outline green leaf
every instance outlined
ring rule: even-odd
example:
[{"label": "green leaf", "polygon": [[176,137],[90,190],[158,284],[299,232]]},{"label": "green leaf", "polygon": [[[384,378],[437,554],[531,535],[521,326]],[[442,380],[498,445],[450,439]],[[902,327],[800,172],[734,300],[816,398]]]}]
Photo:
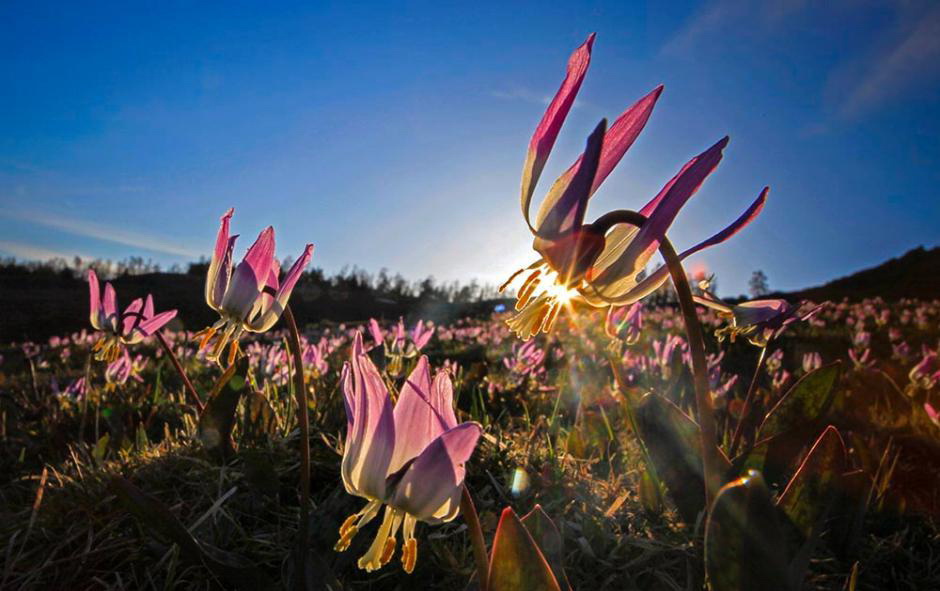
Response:
[{"label": "green leaf", "polygon": [[493,591],[560,591],[560,587],[545,558],[530,534],[513,510],[508,507],[503,510],[494,538],[490,561],[488,590]]},{"label": "green leaf", "polygon": [[724,486],[717,495],[706,525],[705,550],[706,576],[709,591],[781,591],[790,589],[787,570],[787,554],[784,537],[777,516],[777,510],[771,500],[769,492],[760,473],[751,470],[748,475]]},{"label": "green leaf", "polygon": [[139,423],[136,431],[135,438],[135,446],[138,451],[142,451],[146,450],[149,446],[149,439],[147,435],[146,430],[143,423]]},{"label": "green leaf", "polygon": [[103,462],[107,452],[110,441],[110,435],[106,432],[96,443],[93,453],[94,460],[99,464]]},{"label": "green leaf", "polygon": [[276,433],[277,426],[276,415],[266,396],[259,391],[252,391],[247,394],[246,403],[244,409],[244,433],[242,437],[247,441],[260,442],[269,438]]},{"label": "green leaf", "polygon": [[639,490],[638,492],[640,501],[645,510],[652,514],[657,515],[662,512],[662,498],[658,481],[657,481],[649,470],[643,470],[640,475]]},{"label": "green leaf", "polygon": [[224,458],[229,456],[233,450],[231,434],[233,428],[236,409],[240,398],[246,389],[247,383],[246,376],[248,369],[248,356],[244,356],[227,368],[214,387],[209,399],[199,419],[198,430],[198,437],[209,450],[218,453]]},{"label": "green leaf", "polygon": [[[225,562],[209,555],[207,551],[165,505],[157,499],[141,490],[120,476],[112,476],[109,485],[111,490],[130,513],[152,530],[161,539],[179,545],[181,558],[190,562],[204,565],[216,576],[223,580],[232,588],[248,590],[259,589],[274,589],[274,583],[257,567],[230,563],[234,561],[245,562],[242,558],[227,554]],[[222,554],[216,549],[215,553]]]},{"label": "green leaf", "polygon": [[564,570],[563,539],[555,524],[544,511],[538,503],[521,521],[544,556],[561,588],[566,589],[571,589]]},{"label": "green leaf", "polygon": [[837,429],[830,425],[816,441],[793,476],[779,499],[777,504],[787,515],[805,537],[809,537],[814,526],[831,506],[840,487],[840,479],[846,468],[847,458],[845,445]]},{"label": "green leaf", "polygon": [[812,371],[801,378],[780,400],[766,416],[759,430],[759,439],[772,438],[792,430],[804,427],[824,417],[833,402],[833,391],[840,374],[841,362],[837,362]]},{"label": "green leaf", "polygon": [[[694,524],[699,513],[704,509],[705,503],[701,438],[699,426],[671,402],[651,392],[642,399],[634,410],[636,429],[648,451],[657,476],[665,485],[683,520],[688,524]],[[726,473],[730,468],[730,463],[719,453],[722,462],[721,471]]]}]

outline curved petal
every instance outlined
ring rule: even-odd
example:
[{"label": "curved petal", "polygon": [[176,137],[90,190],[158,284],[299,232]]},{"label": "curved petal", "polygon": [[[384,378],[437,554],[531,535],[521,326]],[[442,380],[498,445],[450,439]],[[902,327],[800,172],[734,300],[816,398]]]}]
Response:
[{"label": "curved petal", "polygon": [[521,189],[521,204],[523,215],[531,231],[536,232],[530,221],[529,213],[533,192],[563,123],[574,102],[590,63],[591,51],[595,36],[592,32],[583,44],[576,49],[569,58],[566,77],[544,114],[530,141],[523,169]]},{"label": "curved petal", "polygon": [[93,269],[89,269],[87,274],[89,286],[90,306],[90,324],[97,330],[102,330],[103,326],[102,319],[102,312],[99,282],[96,274]]},{"label": "curved petal", "polygon": [[275,263],[274,255],[275,249],[275,237],[273,227],[267,226],[259,235],[255,242],[249,249],[240,265],[247,264],[252,270],[255,276],[266,281],[270,274],[270,270]]},{"label": "curved petal", "polygon": [[110,282],[106,282],[104,292],[104,296],[102,304],[103,315],[102,324],[105,330],[109,330],[115,333],[118,331],[118,316],[117,311],[118,307],[116,293]]},{"label": "curved petal", "polygon": [[[590,191],[591,196],[609,175],[635,141],[645,126],[664,87],[660,85],[628,108],[610,127],[605,134],[598,166]],[[583,153],[570,168],[555,181],[542,204],[536,217],[535,227],[539,227],[562,193],[566,190],[585,155]]]},{"label": "curved petal", "polygon": [[[668,269],[665,264],[631,287],[628,283],[623,291],[609,295],[602,293],[591,285],[582,294],[588,302],[594,305],[605,304],[624,304],[636,302],[659,288],[669,277]],[[765,187],[756,199],[742,215],[727,227],[707,239],[684,251],[678,255],[680,261],[708,247],[719,244],[730,238],[745,227],[759,215],[763,208],[769,191],[769,187]]]},{"label": "curved petal", "polygon": [[464,464],[470,457],[482,432],[480,424],[469,422],[457,426],[445,432],[430,444],[405,471],[395,489],[389,504],[405,511],[420,520],[427,520],[443,510],[463,482],[465,474]]},{"label": "curved petal", "polygon": [[352,412],[351,422],[347,414],[348,428],[341,470],[346,492],[371,499],[382,499],[385,495],[385,482],[395,443],[395,429],[392,406],[384,383],[378,371],[367,356],[354,354],[344,370],[343,387],[347,413]]},{"label": "curved petal", "polygon": [[[646,223],[633,235],[619,256],[611,261],[605,256],[603,262],[600,257],[590,276],[592,285],[602,297],[611,298],[636,284],[636,277],[645,267],[653,253],[658,249],[660,241],[686,202],[693,196],[704,181],[721,161],[723,148],[729,143],[727,136],[693,159],[670,182],[664,195],[649,215]],[[600,266],[608,262],[606,267]]]},{"label": "curved petal", "polygon": [[578,168],[561,194],[553,202],[546,199],[540,210],[536,227],[536,233],[538,237],[549,240],[581,227],[597,170],[606,129],[606,120],[602,119],[588,138],[583,157],[578,163]]},{"label": "curved petal", "polygon": [[454,410],[453,403],[453,385],[449,373],[445,370],[438,370],[435,376],[431,389],[431,406],[436,409],[443,420],[446,431],[458,425]]},{"label": "curved petal", "polygon": [[377,346],[381,346],[384,342],[384,336],[382,331],[376,319],[370,318],[368,326],[369,331],[372,339],[374,343],[373,347]]},{"label": "curved petal", "polygon": [[397,472],[409,461],[416,457],[435,439],[448,429],[441,413],[432,403],[431,395],[432,385],[427,357],[422,355],[402,387],[394,411],[394,419],[396,436],[395,447],[388,473]]},{"label": "curved petal", "polygon": [[234,208],[230,208],[221,218],[220,227],[207,274],[205,289],[205,297],[208,305],[216,310],[220,310],[222,300],[231,274],[232,252],[237,236],[229,238],[230,221],[234,212]]},{"label": "curved petal", "polygon": [[148,294],[146,298],[142,314],[145,320],[153,317],[155,312],[153,299],[152,294]]},{"label": "curved petal", "polygon": [[128,305],[121,317],[121,336],[128,336],[140,323],[144,317],[142,312],[144,305],[142,298],[137,298]]},{"label": "curved petal", "polygon": [[168,310],[143,321],[137,328],[143,337],[149,337],[160,329],[173,319],[177,315],[177,310]]},{"label": "curved petal", "polygon": [[[303,253],[291,267],[281,284],[277,288],[276,294],[268,305],[262,307],[263,312],[261,316],[250,324],[250,330],[257,332],[263,332],[269,330],[277,321],[280,317],[287,304],[293,289],[312,256],[313,244],[307,244]],[[273,285],[277,286],[276,276],[273,281]],[[268,284],[271,285],[271,279]]]}]

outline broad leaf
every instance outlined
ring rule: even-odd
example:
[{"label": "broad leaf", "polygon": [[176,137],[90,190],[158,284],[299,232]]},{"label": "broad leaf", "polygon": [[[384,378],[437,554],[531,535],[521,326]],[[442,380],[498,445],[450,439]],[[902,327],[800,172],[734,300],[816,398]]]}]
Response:
[{"label": "broad leaf", "polygon": [[537,545],[551,568],[556,579],[562,589],[571,589],[564,570],[564,557],[562,536],[554,523],[538,503],[534,508],[520,520]]},{"label": "broad leaf", "polygon": [[[655,394],[647,394],[634,409],[636,427],[653,463],[657,475],[665,485],[670,497],[676,505],[680,515],[686,523],[693,524],[705,505],[701,436],[699,426],[671,402]],[[730,469],[730,464],[722,454],[718,454],[722,463],[720,467],[723,473]]]},{"label": "broad leaf", "polygon": [[759,430],[759,439],[772,438],[792,430],[806,426],[824,417],[833,402],[833,391],[840,374],[841,362],[836,362],[813,371],[802,377],[780,400],[766,416]]},{"label": "broad leaf", "polygon": [[503,510],[494,538],[490,561],[488,590],[493,591],[560,591],[560,587],[545,558],[530,534],[513,510],[508,507]]},{"label": "broad leaf", "polygon": [[755,471],[750,471],[748,475],[724,486],[717,495],[706,525],[705,554],[707,584],[710,591],[783,591],[789,589],[785,540],[777,516],[777,510],[761,475]]},{"label": "broad leaf", "polygon": [[219,453],[223,458],[228,457],[233,451],[231,433],[234,426],[235,414],[239,400],[248,387],[248,382],[246,378],[248,369],[248,356],[244,356],[227,368],[214,387],[210,397],[199,419],[198,435],[203,444],[211,451]]},{"label": "broad leaf", "polygon": [[277,423],[274,411],[264,394],[257,391],[252,391],[246,394],[246,402],[244,406],[244,440],[258,442],[265,440],[276,433]]},{"label": "broad leaf", "polygon": [[809,537],[814,526],[831,506],[840,488],[840,479],[846,468],[847,459],[845,445],[837,429],[830,425],[816,441],[793,476],[779,499],[777,504],[787,515],[805,537]]}]

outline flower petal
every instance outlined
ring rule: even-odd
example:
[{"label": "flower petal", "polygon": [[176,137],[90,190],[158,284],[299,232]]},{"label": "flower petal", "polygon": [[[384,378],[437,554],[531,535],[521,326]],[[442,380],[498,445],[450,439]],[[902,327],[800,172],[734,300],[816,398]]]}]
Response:
[{"label": "flower petal", "polygon": [[174,318],[177,314],[177,310],[168,310],[143,321],[136,329],[145,337],[148,337],[155,333]]},{"label": "flower petal", "polygon": [[[643,227],[631,235],[626,245],[612,245],[623,250],[616,258],[602,254],[591,271],[590,281],[601,297],[612,298],[636,285],[636,277],[644,268],[681,208],[693,196],[704,181],[721,161],[722,151],[729,140],[725,137],[707,150],[694,158],[668,183],[663,196],[656,204]],[[609,252],[610,247],[604,247]]]},{"label": "flower petal", "polygon": [[102,330],[102,314],[99,282],[96,274],[93,269],[88,269],[88,275],[90,303],[90,322],[93,327],[98,330]]},{"label": "flower petal", "polygon": [[521,206],[524,217],[531,230],[535,232],[529,217],[529,213],[533,192],[563,123],[574,102],[588,68],[595,35],[592,33],[583,44],[576,49],[569,58],[566,77],[547,109],[531,138],[523,170],[521,190]]},{"label": "flower petal", "polygon": [[[277,286],[276,294],[272,300],[268,300],[270,303],[262,307],[263,312],[261,316],[250,324],[250,330],[257,332],[263,332],[269,330],[277,321],[286,307],[293,289],[312,256],[313,244],[307,244],[304,251],[291,267],[280,286],[278,286],[276,276],[273,280],[273,286]],[[270,277],[267,285],[272,285]]]},{"label": "flower petal", "polygon": [[433,405],[431,398],[432,385],[427,356],[422,355],[402,387],[394,411],[394,417],[396,438],[394,451],[389,469],[390,474],[396,472],[408,462],[416,457],[435,439],[447,430],[447,425],[438,408]]},{"label": "flower petal", "polygon": [[[595,192],[616,166],[644,128],[663,89],[661,84],[626,110],[610,127],[605,134],[598,167],[590,191],[591,195]],[[583,153],[574,164],[562,175],[557,179],[549,191],[537,214],[535,226],[539,227],[563,192],[567,189],[584,156]]]},{"label": "flower petal", "polygon": [[129,335],[137,325],[139,325],[143,318],[142,310],[144,306],[142,298],[137,298],[128,305],[121,317],[121,336]]},{"label": "flower petal", "polygon": [[[622,291],[609,290],[614,296],[603,293],[591,286],[586,292],[582,293],[587,301],[595,305],[600,305],[594,302],[613,304],[621,304],[632,303],[645,297],[660,287],[669,277],[668,267],[663,265],[631,287],[628,283]],[[742,215],[731,224],[711,237],[684,251],[678,255],[680,261],[708,247],[716,245],[727,240],[749,224],[762,210],[769,192],[769,188],[765,187],[757,198]]]},{"label": "flower petal", "polygon": [[443,419],[446,431],[458,425],[454,410],[453,403],[453,385],[451,381],[450,374],[445,370],[439,370],[435,376],[431,389],[431,406],[437,410],[439,414]]},{"label": "flower petal", "polygon": [[[344,370],[343,388],[347,411],[348,427],[351,421],[351,428],[347,432],[341,471],[347,492],[370,499],[382,499],[385,495],[385,481],[395,442],[395,428],[392,405],[382,377],[368,356],[354,354]],[[361,336],[357,334],[358,345],[361,349]],[[348,421],[350,410],[353,418]],[[354,343],[353,352],[357,349]]]},{"label": "flower petal", "polygon": [[469,422],[459,425],[445,432],[432,442],[405,471],[395,488],[389,504],[405,511],[420,520],[427,520],[440,512],[455,495],[455,490],[462,485],[465,474],[464,464],[470,457],[482,432],[480,424]]},{"label": "flower petal", "polygon": [[117,333],[118,327],[117,302],[116,293],[110,282],[106,282],[104,292],[104,296],[102,304],[103,315],[102,324],[104,329]]},{"label": "flower petal", "polygon": [[550,240],[581,227],[594,180],[598,167],[606,126],[606,120],[601,120],[587,140],[584,156],[578,163],[578,168],[565,188],[553,203],[547,199],[540,210],[536,230],[537,237]]},{"label": "flower petal", "polygon": [[230,220],[234,212],[234,208],[230,208],[222,217],[220,221],[220,227],[212,257],[210,261],[205,288],[205,297],[208,305],[219,312],[221,303],[231,275],[232,253],[237,236],[229,237]]}]

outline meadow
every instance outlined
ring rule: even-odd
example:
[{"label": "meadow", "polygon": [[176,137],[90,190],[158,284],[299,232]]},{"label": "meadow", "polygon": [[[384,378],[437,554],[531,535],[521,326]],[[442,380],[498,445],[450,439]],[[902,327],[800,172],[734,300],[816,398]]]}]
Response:
[{"label": "meadow", "polygon": [[[333,551],[343,519],[359,509],[358,500],[345,492],[340,473],[345,423],[340,374],[358,331],[391,390],[396,392],[421,357],[452,376],[457,416],[483,425],[483,435],[467,468],[466,484],[473,495],[485,539],[491,543],[501,511],[507,506],[524,516],[538,503],[559,529],[560,545],[551,552],[573,588],[688,589],[702,584],[701,527],[688,489],[702,488],[701,467],[674,464],[677,451],[662,439],[669,422],[635,427],[643,395],[659,396],[691,414],[693,386],[681,319],[675,307],[667,304],[640,311],[642,330],[629,345],[604,333],[604,318],[561,324],[555,333],[523,344],[512,338],[501,316],[447,326],[386,324],[372,333],[367,326],[306,326],[301,340],[310,418],[311,487],[309,524],[312,588],[424,588],[465,587],[473,578],[474,560],[464,520],[420,528],[418,562],[410,576],[394,563],[371,575],[355,568],[372,534],[364,530],[345,553]],[[267,582],[292,580],[299,523],[299,432],[286,331],[272,332],[249,341],[229,400],[217,385],[223,369],[208,363],[189,332],[170,332],[166,337],[202,398],[213,392],[224,409],[197,411],[167,356],[154,343],[141,344],[109,365],[92,359],[95,334],[84,331],[4,350],[2,434],[4,588],[229,588],[234,580],[204,562],[203,553]],[[770,490],[778,496],[815,437],[829,424],[838,428],[848,452],[844,473],[862,471],[858,488],[839,488],[840,500],[808,559],[807,589],[845,589],[852,578],[860,589],[928,589],[940,582],[940,566],[936,561],[940,427],[923,406],[937,399],[937,330],[940,302],[830,304],[772,342],[754,386],[761,409],[770,409],[815,371],[837,368],[824,405],[791,428],[806,431],[763,467]],[[743,340],[721,342],[707,336],[710,387],[726,448],[753,373],[760,349]],[[115,490],[111,477],[118,474],[148,498],[136,506]],[[195,541],[195,548],[179,542],[162,513],[167,512]],[[715,313],[702,315],[709,334],[723,323]],[[256,588],[244,572],[231,575]]]}]

